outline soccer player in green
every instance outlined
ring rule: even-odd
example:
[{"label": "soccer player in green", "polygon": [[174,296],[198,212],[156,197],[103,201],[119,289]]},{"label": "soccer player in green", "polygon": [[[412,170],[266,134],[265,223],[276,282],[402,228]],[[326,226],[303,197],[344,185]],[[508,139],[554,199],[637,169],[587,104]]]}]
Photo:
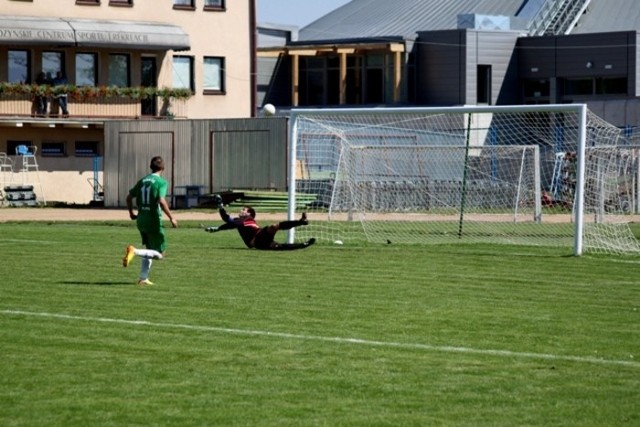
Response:
[{"label": "soccer player in green", "polygon": [[[150,163],[151,173],[139,180],[127,195],[126,202],[131,220],[135,220],[142,239],[142,242],[146,249],[138,249],[131,245],[127,245],[123,259],[123,266],[127,267],[135,256],[142,257],[142,264],[139,279],[137,284],[142,286],[154,284],[148,279],[153,259],[161,260],[165,251],[166,243],[162,218],[162,213],[166,214],[170,221],[173,228],[177,228],[177,221],[173,216],[165,199],[167,192],[168,183],[161,175],[164,169],[164,163],[160,155],[152,158]],[[134,211],[133,203],[136,199],[137,215]]]}]

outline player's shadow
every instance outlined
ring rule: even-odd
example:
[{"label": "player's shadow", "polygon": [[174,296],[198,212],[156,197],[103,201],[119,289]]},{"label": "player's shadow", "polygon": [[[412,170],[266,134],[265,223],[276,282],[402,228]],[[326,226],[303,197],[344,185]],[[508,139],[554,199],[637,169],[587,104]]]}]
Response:
[{"label": "player's shadow", "polygon": [[131,281],[61,281],[60,284],[70,285],[91,286],[121,286],[125,285],[129,286],[133,285]]}]

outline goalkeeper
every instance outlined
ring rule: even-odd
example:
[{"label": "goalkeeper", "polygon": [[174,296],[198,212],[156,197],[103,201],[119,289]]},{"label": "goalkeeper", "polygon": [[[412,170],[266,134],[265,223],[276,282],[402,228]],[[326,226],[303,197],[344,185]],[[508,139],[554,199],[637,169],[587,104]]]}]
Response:
[{"label": "goalkeeper", "polygon": [[308,223],[306,213],[303,213],[300,220],[288,221],[284,221],[266,226],[261,228],[255,221],[256,214],[254,209],[249,206],[244,206],[240,211],[238,217],[231,217],[224,208],[221,197],[218,195],[213,199],[219,207],[219,213],[224,223],[216,227],[206,227],[204,231],[211,232],[216,232],[233,229],[237,229],[243,241],[248,248],[255,248],[261,250],[290,250],[303,249],[308,247],[315,243],[315,237],[303,243],[279,243],[274,240],[276,233],[280,230],[288,230],[298,226],[307,225]]}]

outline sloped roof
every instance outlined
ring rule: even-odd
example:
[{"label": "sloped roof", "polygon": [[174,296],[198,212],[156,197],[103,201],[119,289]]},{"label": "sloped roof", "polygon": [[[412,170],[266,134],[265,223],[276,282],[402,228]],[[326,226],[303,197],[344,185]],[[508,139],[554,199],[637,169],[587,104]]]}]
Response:
[{"label": "sloped roof", "polygon": [[305,41],[343,39],[373,37],[400,36],[410,39],[416,38],[416,31],[452,29],[457,28],[457,15],[462,14],[471,14],[515,16],[525,0],[366,0],[353,0],[348,3],[302,28],[299,34],[299,40]]},{"label": "sloped roof", "polygon": [[[350,2],[300,29],[298,41],[305,42],[351,39],[358,38],[398,36],[408,39],[415,39],[417,31],[428,31],[454,29],[458,27],[458,14],[494,15],[513,17],[520,13],[519,18],[527,20],[532,18],[531,14],[537,12],[544,0],[362,0],[351,0]],[[588,10],[580,19],[572,34],[640,30],[640,0],[591,0]]]},{"label": "sloped roof", "polygon": [[619,31],[636,31],[640,30],[640,2],[637,0],[591,0],[586,13],[579,19],[578,24],[571,32],[571,34],[593,33]]}]

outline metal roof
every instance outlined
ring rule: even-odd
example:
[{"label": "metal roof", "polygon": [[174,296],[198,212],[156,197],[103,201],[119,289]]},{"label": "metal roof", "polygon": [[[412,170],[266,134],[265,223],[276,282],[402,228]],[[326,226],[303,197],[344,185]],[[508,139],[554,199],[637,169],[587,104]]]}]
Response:
[{"label": "metal roof", "polygon": [[457,15],[462,14],[473,14],[515,16],[525,0],[358,0],[353,0],[348,3],[304,27],[300,30],[299,39],[309,41],[315,40],[344,39],[370,37],[401,36],[408,39],[415,39],[417,31],[457,29]]},{"label": "metal roof", "polygon": [[640,2],[637,0],[591,0],[587,10],[578,21],[577,25],[571,32],[571,34],[597,33],[602,32],[625,31],[636,31],[640,30]]},{"label": "metal roof", "polygon": [[[544,0],[364,0],[351,0],[350,2],[311,23],[300,30],[298,40],[304,42],[351,39],[357,38],[399,36],[410,40],[416,38],[417,31],[428,31],[454,29],[458,28],[458,14],[471,14],[516,17],[529,21],[545,2]],[[591,0],[587,10],[571,33],[590,33],[640,30],[640,0]],[[519,28],[525,27],[520,23]]]}]

